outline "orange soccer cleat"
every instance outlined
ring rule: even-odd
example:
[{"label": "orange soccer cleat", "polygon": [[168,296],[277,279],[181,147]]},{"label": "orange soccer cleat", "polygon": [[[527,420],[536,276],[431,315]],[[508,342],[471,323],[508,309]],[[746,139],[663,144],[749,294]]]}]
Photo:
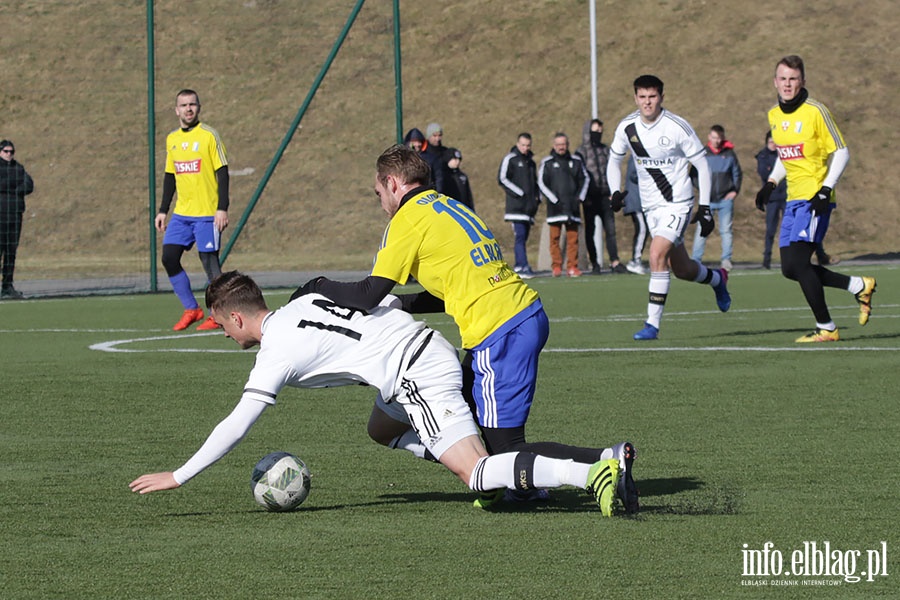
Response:
[{"label": "orange soccer cleat", "polygon": [[211,314],[205,321],[196,328],[198,330],[215,330],[221,328],[215,321]]},{"label": "orange soccer cleat", "polygon": [[175,331],[181,331],[186,329],[195,322],[203,320],[204,316],[204,312],[200,307],[195,309],[186,309],[178,322],[171,328]]}]

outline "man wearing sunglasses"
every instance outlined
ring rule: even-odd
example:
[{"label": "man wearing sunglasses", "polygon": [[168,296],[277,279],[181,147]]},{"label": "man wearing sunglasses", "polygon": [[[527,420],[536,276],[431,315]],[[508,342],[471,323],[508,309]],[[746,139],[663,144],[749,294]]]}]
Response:
[{"label": "man wearing sunglasses", "polygon": [[25,196],[33,192],[35,184],[22,165],[15,160],[15,147],[10,140],[1,140],[0,145],[0,271],[2,271],[2,287],[0,287],[0,299],[20,299],[24,296],[13,287],[13,278],[17,250],[19,243],[25,206]]}]

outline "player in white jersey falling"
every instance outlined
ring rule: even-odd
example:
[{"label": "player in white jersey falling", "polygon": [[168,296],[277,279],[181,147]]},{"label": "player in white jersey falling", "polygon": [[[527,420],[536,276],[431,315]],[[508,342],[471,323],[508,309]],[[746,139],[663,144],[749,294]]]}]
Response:
[{"label": "player in white jersey falling", "polygon": [[[201,448],[177,471],[146,474],[130,483],[131,490],[142,494],[179,487],[228,453],[247,433],[266,408],[274,404],[282,387],[317,388],[362,384],[376,387],[392,417],[409,421],[411,434],[438,460],[476,492],[505,488],[523,491],[571,485],[588,489],[597,500],[604,517],[612,515],[614,498],[618,495],[626,509],[635,502],[636,489],[626,484],[625,463],[614,457],[616,448],[605,449],[603,459],[591,465],[570,460],[554,459],[527,452],[510,452],[488,456],[462,392],[462,373],[456,349],[438,333],[399,309],[379,305],[369,311],[344,307],[317,293],[304,294],[275,312],[269,311],[259,288],[249,276],[233,271],[216,278],[206,290],[206,302],[216,323],[244,349],[261,346],[240,400],[232,413],[217,425]],[[402,438],[394,447],[404,447]]]},{"label": "player in white jersey falling", "polygon": [[[624,118],[618,125],[611,145],[607,176],[614,211],[622,209],[624,199],[621,163],[629,149],[636,167],[643,211],[652,237],[650,248],[650,271],[648,314],[644,327],[633,336],[635,340],[652,340],[658,338],[661,319],[670,286],[670,270],[677,278],[713,286],[718,307],[723,312],[730,310],[731,298],[727,288],[727,272],[722,269],[713,270],[690,258],[683,244],[684,234],[689,223],[700,223],[702,237],[708,236],[714,228],[714,222],[709,206],[711,181],[703,145],[692,128],[685,120],[663,108],[663,82],[654,75],[642,75],[634,81],[634,97],[638,110]],[[697,211],[689,222],[694,199],[689,170],[694,165],[698,174],[699,199]]]}]

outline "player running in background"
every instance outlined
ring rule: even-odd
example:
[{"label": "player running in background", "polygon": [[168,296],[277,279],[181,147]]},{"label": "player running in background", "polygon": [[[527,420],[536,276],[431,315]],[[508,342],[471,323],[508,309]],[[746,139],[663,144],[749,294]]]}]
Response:
[{"label": "player running in background", "polygon": [[[196,91],[184,89],[176,95],[176,111],[181,127],[169,133],[166,139],[167,154],[161,204],[155,219],[156,230],[164,232],[162,262],[174,291],[184,308],[183,316],[172,328],[176,331],[184,330],[195,322],[203,320],[204,314],[193,295],[189,278],[181,264],[181,256],[196,243],[201,263],[209,281],[221,274],[219,255],[221,232],[228,226],[229,176],[225,147],[216,130],[199,121],[201,106]],[[205,330],[218,328],[210,316],[197,329]],[[173,215],[167,227],[166,216],[177,191],[177,200]]]},{"label": "player running in background", "polygon": [[782,272],[785,277],[798,282],[816,320],[816,330],[795,340],[801,343],[839,341],[839,333],[825,302],[824,287],[833,287],[853,293],[859,305],[859,324],[864,325],[868,322],[876,280],[871,277],[847,276],[811,263],[811,257],[827,232],[831,213],[835,206],[833,189],[838,182],[849,160],[849,150],[827,107],[810,97],[805,87],[805,69],[802,57],[791,55],[783,58],[776,65],[774,83],[778,96],[778,104],[768,111],[769,125],[779,156],[767,181],[757,195],[756,204],[758,209],[764,211],[770,195],[780,181],[787,177],[787,200],[779,237]]},{"label": "player running in background", "polygon": [[[502,258],[500,247],[487,225],[468,207],[429,188],[430,175],[428,166],[415,152],[399,144],[385,150],[376,162],[375,192],[390,219],[369,277],[357,283],[339,283],[320,277],[307,282],[297,293],[316,291],[345,306],[367,310],[379,304],[397,283],[406,283],[411,276],[426,289],[421,293],[401,296],[403,309],[414,313],[445,312],[453,317],[460,331],[462,344],[467,353],[463,361],[463,392],[476,416],[490,454],[521,451],[589,463],[616,456],[626,469],[622,481],[630,488],[628,512],[637,511],[637,495],[630,472],[635,455],[633,444],[623,443],[613,448],[583,448],[552,442],[526,443],[524,430],[535,392],[539,355],[549,336],[549,321],[536,291],[529,287]],[[375,441],[395,447],[405,433],[377,404],[370,421],[369,434]],[[486,506],[500,499],[486,497],[478,500]]]},{"label": "player running in background", "polygon": [[604,516],[611,516],[620,470],[618,459],[604,459],[592,464],[543,457],[530,452],[512,452],[488,456],[461,391],[462,375],[455,348],[439,334],[400,310],[382,306],[366,311],[344,307],[321,295],[308,293],[271,313],[259,288],[250,277],[232,270],[213,281],[206,290],[206,304],[218,326],[244,349],[261,346],[238,405],[213,431],[195,455],[176,471],[146,474],[130,483],[132,491],[145,493],[179,487],[233,449],[268,406],[274,405],[282,387],[317,388],[363,384],[375,387],[388,406],[413,430],[432,455],[476,492],[500,488],[526,490],[571,485],[587,489],[594,495]]},{"label": "player running in background", "polygon": [[[624,118],[616,129],[611,146],[607,174],[613,209],[618,212],[624,204],[621,163],[630,149],[637,173],[643,211],[651,235],[648,316],[643,328],[632,336],[636,340],[658,339],[660,324],[670,285],[670,269],[677,278],[713,286],[718,307],[723,312],[730,310],[731,298],[727,288],[727,272],[723,269],[713,270],[690,258],[684,246],[684,234],[689,223],[700,223],[700,236],[707,237],[715,227],[710,208],[710,174],[702,143],[688,122],[663,108],[663,82],[654,75],[642,75],[634,81],[634,98],[638,110]],[[699,200],[694,218],[689,220],[694,200],[689,165],[694,165],[698,174]]]}]

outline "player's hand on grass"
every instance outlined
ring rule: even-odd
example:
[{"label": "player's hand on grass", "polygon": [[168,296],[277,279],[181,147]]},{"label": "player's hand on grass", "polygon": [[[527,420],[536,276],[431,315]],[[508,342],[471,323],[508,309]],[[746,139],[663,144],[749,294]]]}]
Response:
[{"label": "player's hand on grass", "polygon": [[167,213],[158,213],[155,218],[154,223],[155,227],[159,232],[163,232],[166,227],[166,223]]},{"label": "player's hand on grass", "polygon": [[178,488],[181,484],[176,481],[172,472],[162,472],[160,473],[146,474],[139,477],[129,484],[131,491],[142,494],[158,491]]},{"label": "player's hand on grass", "polygon": [[755,202],[757,209],[764,212],[770,197],[776,186],[772,181],[767,181],[757,194]]},{"label": "player's hand on grass", "polygon": [[709,206],[699,206],[690,223],[699,223],[700,227],[700,235],[704,238],[709,236],[712,232],[714,228],[714,220]]}]

